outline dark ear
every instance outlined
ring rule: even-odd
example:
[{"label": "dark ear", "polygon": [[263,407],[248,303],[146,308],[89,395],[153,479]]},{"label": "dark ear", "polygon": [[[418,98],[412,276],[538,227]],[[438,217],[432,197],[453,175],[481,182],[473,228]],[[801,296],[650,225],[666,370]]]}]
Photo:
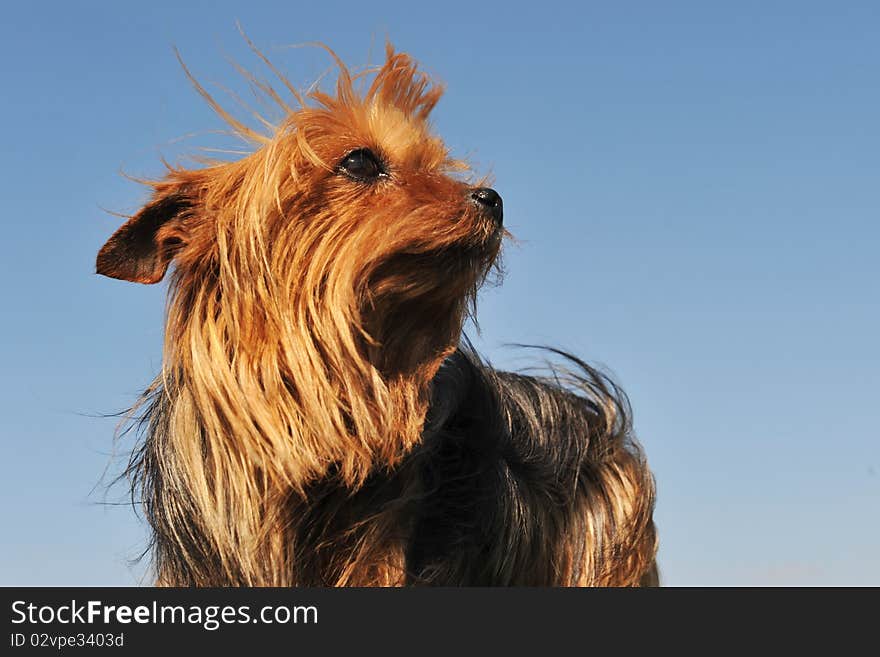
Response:
[{"label": "dark ear", "polygon": [[110,277],[140,283],[151,284],[159,282],[163,277],[174,254],[185,242],[186,233],[182,219],[189,213],[192,203],[183,190],[178,188],[154,199],[115,232],[97,254],[96,273]]}]

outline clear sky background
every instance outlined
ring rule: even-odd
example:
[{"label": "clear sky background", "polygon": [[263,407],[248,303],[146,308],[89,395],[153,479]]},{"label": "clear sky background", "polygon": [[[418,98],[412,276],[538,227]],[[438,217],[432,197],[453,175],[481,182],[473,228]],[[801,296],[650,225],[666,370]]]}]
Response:
[{"label": "clear sky background", "polygon": [[94,254],[121,221],[103,211],[133,212],[145,198],[145,190],[119,174],[159,175],[162,155],[174,161],[200,147],[228,143],[210,132],[223,125],[190,87],[171,51],[175,44],[197,78],[249,93],[225,57],[263,73],[235,29],[236,19],[298,86],[310,83],[331,65],[324,52],[282,46],[322,39],[353,66],[377,62],[386,36],[449,85],[433,121],[454,151],[493,175],[505,202],[505,221],[521,242],[506,249],[507,278],[481,295],[479,347],[501,368],[523,367],[529,361],[505,342],[556,344],[611,369],[632,398],[637,430],[657,476],[662,578],[669,585],[880,584],[880,374],[878,287],[880,226],[880,4],[873,2],[441,2],[146,2],[10,3],[4,7],[0,39],[0,123],[3,131],[0,188],[3,246],[0,264],[0,584],[130,585],[140,582],[144,566],[131,566],[147,535],[118,487],[105,492],[115,421],[94,416],[124,410],[160,369],[164,286],[137,286],[93,275]]}]

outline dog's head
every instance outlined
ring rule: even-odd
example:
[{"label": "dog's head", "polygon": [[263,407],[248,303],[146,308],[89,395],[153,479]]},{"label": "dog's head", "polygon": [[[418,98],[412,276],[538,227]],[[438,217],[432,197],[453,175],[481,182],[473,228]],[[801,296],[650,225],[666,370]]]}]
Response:
[{"label": "dog's head", "polygon": [[[452,158],[443,142],[432,132],[428,117],[443,92],[406,56],[388,47],[384,65],[354,77],[340,61],[335,94],[312,92],[305,99],[287,85],[298,104],[294,110],[266,83],[258,84],[285,109],[286,117],[268,136],[257,134],[231,117],[193,80],[199,91],[238,132],[259,146],[243,159],[195,169],[170,168],[165,178],[152,184],[154,197],[112,236],[97,255],[97,273],[141,283],[158,283],[172,264],[174,271],[166,341],[166,368],[190,365],[212,370],[208,384],[230,387],[223,395],[244,402],[275,388],[324,413],[336,428],[357,436],[378,432],[375,410],[391,404],[385,387],[428,382],[457,343],[470,302],[498,256],[503,233],[501,198],[493,189],[464,182],[465,164]],[[331,387],[322,394],[308,389],[321,380]],[[233,410],[237,402],[228,399],[223,404]]]},{"label": "dog's head", "polygon": [[[272,307],[279,322],[311,322],[318,332],[342,321],[360,340],[384,374],[407,373],[444,353],[457,341],[466,306],[497,256],[503,234],[501,197],[492,189],[467,184],[460,175],[466,165],[451,158],[446,146],[432,131],[427,118],[443,92],[405,55],[388,48],[386,61],[358,92],[351,74],[341,63],[335,96],[314,92],[306,106],[291,111],[270,137],[245,133],[260,142],[258,150],[239,161],[193,170],[171,168],[165,179],[154,184],[154,198],[111,237],[97,256],[97,273],[134,282],[157,283],[174,263],[179,286],[194,278],[216,277],[221,305],[239,304],[244,296]],[[238,318],[245,323],[259,319],[252,315]]]}]

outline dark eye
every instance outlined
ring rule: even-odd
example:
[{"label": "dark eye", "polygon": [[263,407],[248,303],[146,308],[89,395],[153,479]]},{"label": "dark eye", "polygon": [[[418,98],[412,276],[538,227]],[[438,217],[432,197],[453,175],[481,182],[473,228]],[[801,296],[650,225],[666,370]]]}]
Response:
[{"label": "dark eye", "polygon": [[383,176],[387,175],[378,157],[369,149],[358,149],[346,155],[340,163],[339,168],[343,173],[352,178],[361,181],[371,181]]}]

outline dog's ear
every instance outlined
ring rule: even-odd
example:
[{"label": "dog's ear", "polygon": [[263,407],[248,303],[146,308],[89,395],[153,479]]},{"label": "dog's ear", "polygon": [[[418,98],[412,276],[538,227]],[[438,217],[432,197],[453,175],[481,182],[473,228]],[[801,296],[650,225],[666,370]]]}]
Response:
[{"label": "dog's ear", "polygon": [[154,198],[115,232],[97,254],[96,273],[110,277],[145,284],[157,283],[163,278],[173,256],[187,241],[187,220],[192,214],[194,199],[184,185],[164,186],[157,188]]}]

